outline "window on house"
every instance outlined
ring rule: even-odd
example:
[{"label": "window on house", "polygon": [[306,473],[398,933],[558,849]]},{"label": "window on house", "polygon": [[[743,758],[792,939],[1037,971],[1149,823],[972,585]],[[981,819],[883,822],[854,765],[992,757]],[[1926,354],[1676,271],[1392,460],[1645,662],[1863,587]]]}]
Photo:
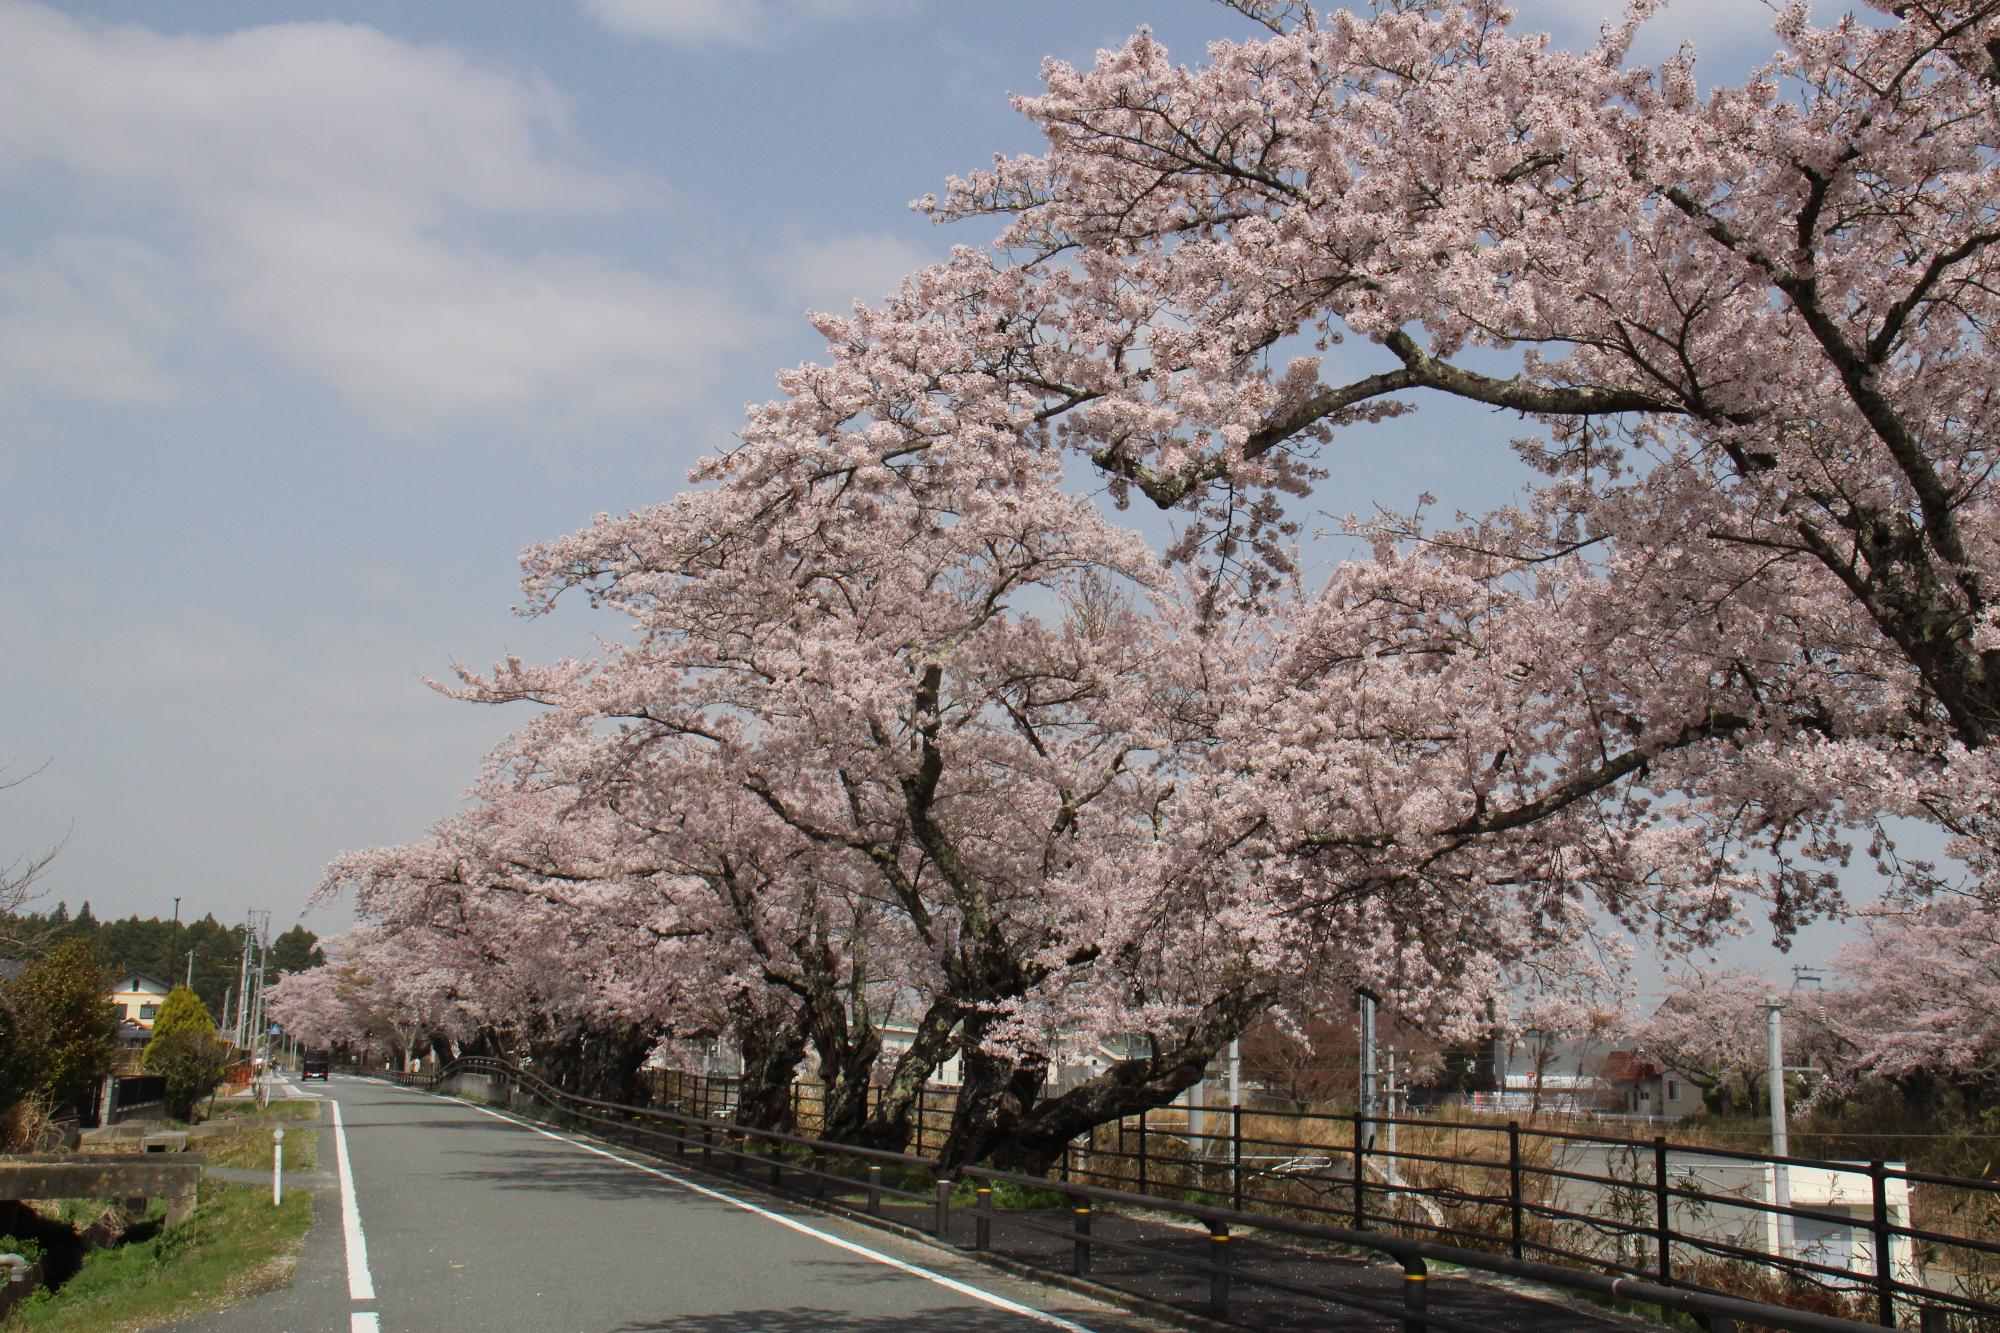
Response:
[{"label": "window on house", "polygon": [[143,1021],[150,1021],[154,1019],[160,1006],[156,1004],[145,1004],[140,1007],[139,1018]]},{"label": "window on house", "polygon": [[1677,1081],[1669,1080],[1667,1084],[1666,1098],[1670,1101],[1678,1101],[1680,1096],[1679,1086]]}]

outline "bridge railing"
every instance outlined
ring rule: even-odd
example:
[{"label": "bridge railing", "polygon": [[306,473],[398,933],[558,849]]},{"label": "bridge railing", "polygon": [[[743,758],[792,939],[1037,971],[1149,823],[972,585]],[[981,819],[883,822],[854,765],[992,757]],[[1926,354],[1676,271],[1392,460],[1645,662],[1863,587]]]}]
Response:
[{"label": "bridge railing", "polygon": [[[1163,1193],[1092,1182],[1087,1169],[1051,1179],[969,1165],[950,1173],[925,1156],[847,1145],[664,1107],[635,1106],[569,1093],[508,1062],[475,1056],[458,1061],[432,1076],[363,1071],[431,1091],[463,1074],[506,1082],[517,1098],[539,1105],[549,1120],[666,1158],[880,1216],[901,1204],[896,1217],[947,1241],[954,1240],[954,1193],[971,1186],[972,1206],[956,1210],[975,1250],[988,1249],[999,1214],[991,1201],[995,1186],[1055,1193],[1066,1201],[1067,1222],[1059,1226],[1034,1213],[1006,1213],[1006,1227],[1063,1241],[1071,1273],[1088,1276],[1097,1251],[1124,1253],[1208,1283],[1208,1306],[1221,1318],[1238,1287],[1259,1286],[1380,1316],[1414,1332],[1482,1333],[1486,1326],[1427,1309],[1427,1269],[1437,1263],[1510,1276],[1583,1293],[1632,1301],[1693,1317],[1714,1333],[1728,1333],[1741,1323],[1794,1333],[1860,1333],[1894,1323],[1896,1306],[1877,1324],[1752,1300],[1550,1246],[1537,1247],[1570,1264],[1548,1262],[1526,1247],[1481,1247],[1378,1229],[1401,1219],[1358,1206],[1340,1224],[1249,1209],[1254,1195],[1224,1206],[1196,1191]],[[1231,1240],[1247,1229],[1374,1252],[1399,1264],[1404,1272],[1401,1302],[1251,1268],[1233,1258]],[[1092,1219],[1101,1204],[1168,1213],[1206,1229],[1208,1242],[1204,1258],[1095,1232]],[[1952,1309],[1928,1302],[1921,1316],[1926,1333],[1951,1328]],[[1668,1185],[1670,1195],[1689,1199],[1700,1192]],[[1786,1210],[1810,1217],[1818,1209]],[[1813,1159],[1783,1159],[1811,1166]]]}]

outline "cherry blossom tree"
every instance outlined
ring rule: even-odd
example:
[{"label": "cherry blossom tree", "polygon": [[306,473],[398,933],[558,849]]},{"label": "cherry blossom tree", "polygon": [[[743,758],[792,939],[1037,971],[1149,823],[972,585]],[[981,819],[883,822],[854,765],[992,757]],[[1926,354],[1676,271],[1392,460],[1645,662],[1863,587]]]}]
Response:
[{"label": "cherry blossom tree", "polygon": [[[1888,859],[1887,815],[1938,822],[1975,883],[2000,895],[1993,729],[2000,720],[2000,622],[1990,598],[1999,529],[1988,436],[1996,19],[1961,5],[1898,6],[1877,25],[1778,17],[1779,53],[1742,86],[1699,90],[1690,53],[1645,70],[1626,60],[1643,3],[1588,52],[1561,53],[1486,0],[1384,4],[1369,16],[1244,1],[1271,29],[1182,68],[1146,33],[1082,71],[1051,62],[1044,95],[1020,101],[1050,147],[956,182],[928,206],[939,219],[1000,218],[999,241],[915,274],[882,306],[817,317],[826,359],[786,371],[732,448],[695,469],[696,490],[528,551],[530,610],[579,594],[628,621],[600,659],[462,673],[462,698],[546,707],[482,780],[479,808],[423,845],[346,859],[329,872],[380,929],[425,942],[486,1021],[560,1045],[588,1031],[733,1032],[767,1090],[810,1049],[844,1136],[900,1144],[922,1081],[956,1052],[968,1070],[948,1157],[1036,1165],[1102,1118],[1172,1097],[1274,1000],[1312,1006],[1359,984],[1448,1035],[1524,984],[1567,995],[1614,978],[1629,938],[1677,949],[1715,942],[1761,897],[1781,934],[1830,903],[1857,834]],[[1534,481],[1515,506],[1441,526],[1412,513],[1352,525],[1366,550],[1309,587],[1294,549],[1297,517],[1351,435],[1440,396],[1512,413]],[[1055,1097],[1040,1088],[1065,1047],[1111,1031],[1149,1036],[1149,1054]],[[1178,524],[1157,552],[1073,484],[1075,460]],[[871,1113],[859,1097],[891,1011],[917,1026]],[[1725,1040],[1674,1034],[1718,1081]]]},{"label": "cherry blossom tree", "polygon": [[1964,895],[1922,896],[1900,892],[1860,914],[1861,936],[1843,949],[1836,968],[1840,983],[1827,998],[1828,1024],[1842,1042],[1833,1087],[1840,1092],[1869,1077],[1902,1082],[1930,1078],[1975,1095],[1990,1095],[2000,1077],[2000,923],[1985,903]]},{"label": "cherry blossom tree", "polygon": [[1712,1109],[1727,1111],[1734,1105],[1735,1089],[1740,1086],[1749,1104],[1754,1107],[1766,1074],[1766,1012],[1774,987],[1768,979],[1742,970],[1689,968],[1672,976],[1655,1010],[1635,1026],[1632,1035],[1643,1055],[1697,1088]]},{"label": "cherry blossom tree", "polygon": [[[1144,33],[1084,71],[1051,61],[1044,95],[1019,100],[1050,148],[955,182],[931,207],[939,218],[1002,217],[1001,254],[964,303],[1013,335],[981,360],[1029,392],[1051,441],[1090,457],[1118,490],[1191,515],[1177,550],[1239,561],[1253,588],[1289,570],[1284,496],[1309,492],[1348,433],[1434,397],[1451,397],[1516,414],[1538,433],[1514,446],[1545,478],[1524,507],[1436,533],[1409,519],[1380,526],[1423,549],[1494,552],[1493,581],[1584,561],[1616,588],[1597,624],[1600,647],[1652,663],[1681,688],[1635,698],[1638,737],[1572,774],[1585,781],[1644,766],[1660,786],[1665,747],[1700,747],[1691,816],[1728,817],[1714,836],[1795,845],[1812,861],[1845,856],[1837,828],[1888,812],[1943,822],[1968,862],[1989,856],[1995,825],[1990,741],[2000,716],[2000,614],[1990,600],[1999,527],[1987,426],[1993,257],[1995,14],[1973,4],[1881,5],[1884,21],[1813,28],[1797,6],[1778,17],[1779,52],[1744,84],[1700,91],[1689,51],[1647,70],[1625,59],[1645,3],[1581,54],[1513,30],[1505,9],[1477,1],[1380,5],[1370,18],[1298,5],[1240,5],[1272,27],[1266,40],[1212,45],[1205,66],[1180,67]],[[1787,864],[1769,882],[1781,928],[1832,888],[1828,875]],[[845,354],[866,362],[908,338],[857,322]],[[1489,350],[1518,358],[1516,374],[1478,368]]]}]

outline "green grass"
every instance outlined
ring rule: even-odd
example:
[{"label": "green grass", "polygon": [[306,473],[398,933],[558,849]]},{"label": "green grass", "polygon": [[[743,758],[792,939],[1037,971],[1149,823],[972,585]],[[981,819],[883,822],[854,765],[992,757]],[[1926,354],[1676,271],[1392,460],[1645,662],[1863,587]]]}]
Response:
[{"label": "green grass", "polygon": [[317,1124],[321,1113],[320,1102],[278,1102],[260,1113],[253,1107],[217,1115],[213,1123],[229,1124],[239,1132],[189,1145],[205,1154],[208,1166],[268,1170],[273,1160],[272,1129],[285,1128],[285,1164],[287,1171],[312,1170],[316,1165]]},{"label": "green grass", "polygon": [[26,1301],[3,1326],[7,1333],[126,1333],[229,1305],[250,1295],[284,1286],[313,1214],[308,1192],[291,1191],[280,1206],[272,1207],[267,1191],[257,1187],[231,1186],[204,1180],[200,1205],[188,1220],[141,1240],[88,1254],[80,1271],[57,1293],[42,1292]]},{"label": "green grass", "polygon": [[315,1122],[320,1118],[322,1102],[310,1100],[282,1100],[271,1102],[266,1108],[257,1108],[254,1102],[218,1102],[210,1119],[220,1120],[253,1116],[281,1120],[286,1122],[299,1121]]},{"label": "green grass", "polygon": [[[1055,1188],[1043,1189],[1025,1187],[1015,1183],[1002,1181],[991,1184],[991,1205],[997,1211],[1029,1211],[1070,1207],[1070,1198]],[[954,1183],[951,1199],[954,1207],[976,1207],[977,1188],[986,1182],[968,1178]]]}]

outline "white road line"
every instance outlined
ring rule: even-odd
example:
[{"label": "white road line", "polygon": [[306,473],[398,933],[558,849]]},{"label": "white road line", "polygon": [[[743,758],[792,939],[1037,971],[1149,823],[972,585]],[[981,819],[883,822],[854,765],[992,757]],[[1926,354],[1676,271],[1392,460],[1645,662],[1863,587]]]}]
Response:
[{"label": "white road line", "polygon": [[[356,1198],[349,1150],[344,1131],[340,1101],[329,1098],[332,1108],[349,1291],[351,1299],[359,1301],[374,1300],[375,1294],[367,1262],[366,1244]],[[356,1312],[353,1333],[361,1333],[363,1313]],[[367,1314],[369,1330],[374,1327],[375,1315]]]},{"label": "white road line", "polygon": [[472,1109],[546,1137],[646,1173],[690,1191],[720,1201],[826,1243],[1006,1311],[1073,1333],[1092,1333],[1086,1327],[970,1285],[805,1224],[799,1221],[669,1172],[476,1104],[464,1103]]},{"label": "white road line", "polygon": [[351,1316],[351,1326],[350,1333],[379,1333],[379,1318],[377,1313],[371,1312],[354,1312]]}]

